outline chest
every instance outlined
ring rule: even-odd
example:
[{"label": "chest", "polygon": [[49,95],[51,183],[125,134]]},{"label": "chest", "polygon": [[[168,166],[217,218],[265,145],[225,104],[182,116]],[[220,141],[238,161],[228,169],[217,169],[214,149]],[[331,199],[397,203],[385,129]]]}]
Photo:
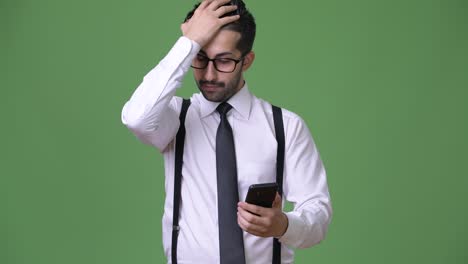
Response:
[{"label": "chest", "polygon": [[[248,187],[252,184],[271,182],[276,181],[276,166],[277,144],[275,136],[273,120],[271,120],[266,116],[261,116],[253,115],[247,120],[230,115],[228,120],[232,128],[235,148],[238,183],[239,190],[241,197],[245,197]],[[196,177],[200,177],[200,179],[191,179],[195,181],[203,180],[215,186],[216,180],[216,134],[219,123],[219,118],[212,117],[201,119],[193,119],[186,121],[186,135],[184,151],[184,170],[187,176]]]}]

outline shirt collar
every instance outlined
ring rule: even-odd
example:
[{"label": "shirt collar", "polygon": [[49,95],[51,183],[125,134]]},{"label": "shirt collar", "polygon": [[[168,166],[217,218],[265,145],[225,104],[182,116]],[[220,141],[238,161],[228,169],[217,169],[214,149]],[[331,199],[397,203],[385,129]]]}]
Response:
[{"label": "shirt collar", "polygon": [[[245,83],[241,90],[234,95],[227,101],[240,115],[244,119],[248,120],[250,116],[251,104],[251,94],[248,88],[247,83]],[[212,114],[220,103],[218,102],[212,102],[207,100],[201,95],[201,106],[200,104],[201,117],[204,118],[207,116]]]}]

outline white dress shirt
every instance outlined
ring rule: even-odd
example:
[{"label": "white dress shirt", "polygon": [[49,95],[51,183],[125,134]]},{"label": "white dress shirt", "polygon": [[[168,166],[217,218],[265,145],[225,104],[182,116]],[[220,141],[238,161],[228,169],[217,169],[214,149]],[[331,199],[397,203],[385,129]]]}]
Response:
[{"label": "white dress shirt", "polygon": [[[191,104],[186,117],[186,135],[183,159],[180,219],[180,231],[178,239],[178,263],[219,263],[219,244],[217,214],[217,183],[215,145],[216,133],[220,119],[216,109],[218,103],[208,101],[199,92],[191,97]],[[171,240],[173,205],[174,164],[175,154],[175,136],[179,127],[179,117],[182,99],[175,94],[190,66],[192,60],[200,50],[200,46],[186,37],[181,37],[162,61],[144,77],[143,81],[123,108],[122,121],[141,141],[157,148],[163,153],[165,164],[165,189],[166,195],[162,225],[164,250],[169,262],[171,261]],[[283,116],[285,132],[285,154],[283,199],[294,203],[294,211],[286,213],[289,223],[287,230],[280,240],[282,244],[282,263],[292,263],[294,256],[292,248],[306,248],[319,243],[325,236],[332,212],[325,171],[314,142],[304,121],[294,113],[283,109]],[[228,120],[233,130],[238,170],[238,181],[239,199],[243,201],[251,184],[276,182],[276,159],[277,147],[271,105],[253,95],[246,85],[227,102],[234,107],[228,114]],[[272,238],[262,238],[244,232],[244,242],[246,263],[265,264],[272,262]]]}]

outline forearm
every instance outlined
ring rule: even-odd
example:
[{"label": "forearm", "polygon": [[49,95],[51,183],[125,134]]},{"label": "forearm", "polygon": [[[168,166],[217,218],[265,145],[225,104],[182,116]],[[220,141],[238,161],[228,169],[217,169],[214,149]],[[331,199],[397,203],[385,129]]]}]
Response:
[{"label": "forearm", "polygon": [[285,233],[280,240],[282,243],[295,248],[305,248],[310,247],[318,243],[325,238],[332,214],[331,202],[328,188],[325,169],[322,162],[317,149],[308,129],[304,122],[299,118],[290,118],[286,126],[286,138],[288,143],[285,156],[284,197],[294,204],[294,211],[286,213],[288,220],[288,227]]},{"label": "forearm", "polygon": [[315,245],[324,239],[327,232],[331,216],[331,209],[329,206],[329,201],[320,199],[318,200],[312,200],[300,208],[296,208],[291,212],[287,212],[286,214],[288,218],[288,226],[286,232],[280,239],[281,242],[288,246],[295,248],[307,248]]},{"label": "forearm", "polygon": [[325,172],[321,161],[317,155],[314,159],[312,154],[312,156],[303,168],[298,167],[288,170],[289,177],[286,177],[285,188],[285,198],[294,203],[294,210],[286,213],[288,220],[288,228],[279,241],[293,248],[307,248],[316,245],[325,238],[332,215],[332,210]]},{"label": "forearm", "polygon": [[190,67],[191,60],[196,55],[200,48],[195,42],[191,41],[187,38],[181,37],[162,61],[143,78],[142,82],[136,89],[128,102],[124,105],[121,118],[123,123],[141,140],[145,143],[154,145],[160,149],[164,148],[166,144],[170,141],[177,131],[179,125],[178,120],[178,112],[175,102],[170,103],[175,94],[177,88],[181,86],[183,77],[187,72]]}]

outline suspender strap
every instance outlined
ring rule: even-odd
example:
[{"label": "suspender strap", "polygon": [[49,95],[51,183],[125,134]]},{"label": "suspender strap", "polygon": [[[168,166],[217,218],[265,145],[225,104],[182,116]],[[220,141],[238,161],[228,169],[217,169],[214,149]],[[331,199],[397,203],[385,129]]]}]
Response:
[{"label": "suspender strap", "polygon": [[[276,138],[278,144],[277,149],[276,181],[278,185],[278,192],[282,198],[283,192],[283,176],[284,166],[285,144],[284,126],[283,124],[282,111],[279,107],[272,105],[273,114],[275,130]],[[272,264],[281,264],[281,244],[277,238],[274,238],[273,243],[273,259]]]},{"label": "suspender strap", "polygon": [[177,264],[177,245],[179,230],[179,214],[180,210],[181,188],[182,170],[183,158],[185,135],[185,119],[188,108],[190,105],[190,100],[184,98],[179,118],[180,122],[179,129],[176,136],[175,157],[174,191],[173,210],[173,220],[172,239],[171,256],[173,264]]}]

